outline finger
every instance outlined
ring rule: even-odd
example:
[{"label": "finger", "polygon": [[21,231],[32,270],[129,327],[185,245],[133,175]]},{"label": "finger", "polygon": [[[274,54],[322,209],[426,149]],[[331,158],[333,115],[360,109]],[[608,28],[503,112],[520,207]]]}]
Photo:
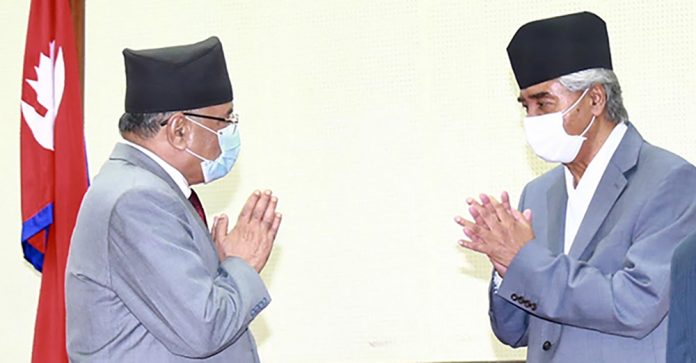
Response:
[{"label": "finger", "polygon": [[240,213],[238,218],[238,222],[246,223],[250,221],[253,211],[261,195],[261,191],[256,190],[252,194],[247,200]]},{"label": "finger", "polygon": [[464,234],[470,239],[475,242],[484,242],[488,244],[488,241],[496,241],[492,234],[492,232],[477,225],[474,225],[470,227],[465,227],[463,230]]},{"label": "finger", "polygon": [[466,240],[459,240],[458,242],[460,246],[461,246],[470,250],[484,254],[488,255],[488,250],[487,246],[483,243],[477,243],[472,241]]},{"label": "finger", "polygon": [[218,218],[219,217],[215,216],[214,217],[211,229],[210,228],[211,234],[211,236],[215,236],[214,232],[218,223]]},{"label": "finger", "polygon": [[476,224],[476,223],[470,221],[460,216],[456,216],[458,217],[455,217],[455,221],[461,226],[465,227],[466,228],[474,228],[479,229],[479,228]]},{"label": "finger", "polygon": [[276,213],[275,211],[277,206],[278,200],[278,198],[274,196],[271,196],[269,203],[267,207],[263,216],[262,222],[266,228],[270,228],[275,218]]},{"label": "finger", "polygon": [[[456,223],[463,227],[472,226],[478,225],[480,223],[476,222],[472,222],[460,216],[456,216],[454,219]],[[486,228],[484,224],[484,226],[480,226],[482,227]]]},{"label": "finger", "polygon": [[272,240],[274,240],[276,236],[282,221],[282,214],[280,213],[275,213],[274,219],[270,229],[269,234]]},{"label": "finger", "polygon": [[510,202],[509,195],[507,191],[503,191],[501,194],[501,202],[506,209],[507,211],[511,211],[512,209]]},{"label": "finger", "polygon": [[495,209],[491,203],[489,196],[481,193],[480,197],[482,204],[477,210],[481,215],[481,217],[485,222],[488,227],[492,229],[492,228],[500,223],[500,221],[495,210]]},{"label": "finger", "polygon": [[486,241],[493,240],[493,232],[486,226],[479,223],[475,223],[460,217],[461,218],[458,223],[463,226],[464,226],[463,231],[467,236],[475,242],[478,241]]},{"label": "finger", "polygon": [[481,204],[473,198],[467,198],[466,202],[470,206],[468,210],[470,214],[476,223],[487,229],[489,229],[489,227],[486,223],[479,212],[483,208]]},{"label": "finger", "polygon": [[477,225],[471,224],[473,225],[463,228],[463,233],[471,240],[475,242],[481,242],[486,243],[490,240],[494,240],[491,235],[491,232],[485,229],[484,229]]},{"label": "finger", "polygon": [[494,209],[498,218],[501,222],[506,224],[512,222],[512,219],[508,209],[501,203],[496,200],[495,198],[491,197],[490,198],[490,202]]},{"label": "finger", "polygon": [[228,228],[228,218],[224,213],[218,217],[217,216],[213,225],[213,230],[214,242],[219,243],[226,237]]},{"label": "finger", "polygon": [[475,242],[485,242],[476,231],[475,231],[471,228],[467,227],[463,229],[464,234],[472,241]]},{"label": "finger", "polygon": [[260,221],[263,217],[268,205],[271,198],[272,192],[269,190],[265,190],[262,194],[255,206],[252,215],[251,219],[254,220]]},{"label": "finger", "polygon": [[467,237],[472,241],[476,243],[484,243],[486,242],[479,234],[475,233],[471,230],[468,230],[465,228],[464,232]]},{"label": "finger", "polygon": [[470,207],[469,210],[470,215],[474,218],[475,223],[481,226],[482,228],[489,229],[489,228],[485,221],[477,209],[473,207]]},{"label": "finger", "polygon": [[531,214],[531,210],[528,209],[523,212],[520,212],[516,210],[513,210],[513,215],[517,222],[522,224],[525,225],[531,225],[531,220],[532,216]]}]

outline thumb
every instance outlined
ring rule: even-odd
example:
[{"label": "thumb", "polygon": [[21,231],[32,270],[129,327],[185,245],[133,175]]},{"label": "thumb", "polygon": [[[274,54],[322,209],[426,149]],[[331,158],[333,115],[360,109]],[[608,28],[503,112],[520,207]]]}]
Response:
[{"label": "thumb", "polygon": [[216,218],[213,228],[212,232],[213,240],[217,243],[221,242],[227,234],[229,221],[227,215],[223,214]]},{"label": "thumb", "polygon": [[525,211],[524,209],[523,215],[525,219],[528,223],[531,223],[532,221],[532,217],[533,217],[531,209],[526,209]]},{"label": "thumb", "polygon": [[532,211],[529,209],[524,210],[524,212],[520,212],[517,210],[513,208],[512,210],[512,214],[516,221],[526,224],[531,224],[532,220]]}]

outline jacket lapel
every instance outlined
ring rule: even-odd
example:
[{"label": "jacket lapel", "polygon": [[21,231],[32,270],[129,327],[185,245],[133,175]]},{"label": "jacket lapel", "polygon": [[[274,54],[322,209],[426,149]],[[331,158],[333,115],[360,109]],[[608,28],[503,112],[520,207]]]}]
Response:
[{"label": "jacket lapel", "polygon": [[636,165],[643,140],[638,131],[629,123],[628,129],[605,171],[592,199],[574,240],[569,253],[570,256],[579,259],[583,255],[614,205],[626,186],[628,181],[625,174]]},{"label": "jacket lapel", "polygon": [[113,160],[123,160],[151,172],[163,180],[177,193],[184,203],[185,207],[191,215],[196,216],[194,219],[202,230],[208,232],[208,229],[202,219],[198,217],[198,214],[176,183],[166,171],[156,162],[148,156],[135,148],[123,143],[118,143],[115,147],[110,157]]},{"label": "jacket lapel", "polygon": [[152,159],[137,149],[126,144],[121,143],[117,143],[110,157],[113,160],[123,160],[146,170],[154,174],[163,180],[184,199],[187,199],[181,191],[181,190],[174,181],[164,169]]},{"label": "jacket lapel", "polygon": [[565,229],[565,220],[567,200],[567,194],[564,176],[562,167],[553,185],[547,190],[547,241],[548,245],[546,247],[555,255],[562,253],[563,239],[563,232]]}]

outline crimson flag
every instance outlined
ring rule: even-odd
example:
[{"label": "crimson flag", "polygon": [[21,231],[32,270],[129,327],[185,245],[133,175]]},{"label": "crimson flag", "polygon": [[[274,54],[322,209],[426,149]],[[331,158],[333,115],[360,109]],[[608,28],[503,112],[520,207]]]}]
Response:
[{"label": "crimson flag", "polygon": [[32,0],[31,4],[25,50],[22,86],[20,139],[22,211],[22,247],[25,259],[42,273],[41,288],[35,325],[32,362],[66,362],[64,274],[70,240],[81,201],[88,186],[88,176],[85,150],[79,68],[69,0]]}]

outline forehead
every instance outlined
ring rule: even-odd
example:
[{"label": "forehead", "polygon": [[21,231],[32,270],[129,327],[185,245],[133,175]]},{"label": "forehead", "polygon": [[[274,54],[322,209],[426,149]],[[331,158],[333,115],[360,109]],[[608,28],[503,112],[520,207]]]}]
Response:
[{"label": "forehead", "polygon": [[520,94],[518,100],[521,102],[527,101],[531,99],[534,99],[546,97],[550,97],[561,98],[567,96],[570,92],[556,79],[551,80],[536,84],[524,89],[520,91]]}]

